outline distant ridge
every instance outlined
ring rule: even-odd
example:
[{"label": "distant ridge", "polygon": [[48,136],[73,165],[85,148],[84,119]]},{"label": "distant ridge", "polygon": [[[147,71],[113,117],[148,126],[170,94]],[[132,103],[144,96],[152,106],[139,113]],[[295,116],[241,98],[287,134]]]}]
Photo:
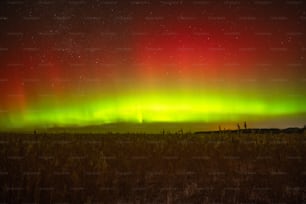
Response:
[{"label": "distant ridge", "polygon": [[[236,130],[229,129],[221,130],[214,130],[196,131],[192,133],[195,134],[200,134],[219,133],[219,132],[226,133],[251,133],[262,134],[271,133],[275,134],[282,133],[301,133],[306,132],[306,128],[290,127],[288,128],[283,129],[275,128],[251,128]],[[133,131],[129,131],[125,129],[131,125],[129,124],[121,123],[123,124],[119,124],[98,125],[94,126],[74,127],[58,127],[48,128],[47,131],[65,131],[69,132],[69,131],[73,130],[76,132],[98,132],[100,131],[109,133],[113,132],[114,133],[117,131],[115,131],[110,128],[115,127],[118,125],[117,129],[121,131],[118,132],[125,133],[133,133]],[[145,128],[140,132],[146,132]],[[171,133],[179,132],[179,130],[175,131]],[[184,128],[180,128],[181,131]],[[161,132],[157,131],[155,131],[159,133]]]},{"label": "distant ridge", "polygon": [[212,131],[198,131],[193,134],[201,134],[214,133],[218,132],[235,133],[239,133],[237,132],[244,133],[255,133],[259,134],[272,133],[276,134],[277,133],[302,133],[306,131],[306,128],[303,128],[292,127],[283,129],[273,128],[258,128],[246,129],[234,130],[230,130]]}]

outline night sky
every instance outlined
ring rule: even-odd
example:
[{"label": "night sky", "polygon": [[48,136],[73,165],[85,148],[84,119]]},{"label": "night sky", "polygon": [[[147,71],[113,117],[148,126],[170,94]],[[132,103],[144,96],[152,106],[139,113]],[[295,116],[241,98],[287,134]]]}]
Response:
[{"label": "night sky", "polygon": [[300,126],[306,124],[306,2],[302,0],[278,1],[261,0],[243,1],[232,1],[194,0],[177,1],[173,0],[155,1],[127,0],[123,1],[47,0],[2,0],[0,4],[0,124],[1,130],[21,128],[35,128],[95,125],[128,122],[140,124],[157,123],[181,123],[226,124],[247,121],[254,125],[279,127],[290,126]]}]

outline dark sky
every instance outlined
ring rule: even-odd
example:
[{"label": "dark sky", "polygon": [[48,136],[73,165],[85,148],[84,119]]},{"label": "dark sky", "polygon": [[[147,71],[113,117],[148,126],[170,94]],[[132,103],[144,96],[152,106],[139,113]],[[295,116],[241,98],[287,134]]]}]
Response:
[{"label": "dark sky", "polygon": [[[48,0],[35,1],[3,0],[0,4],[0,128],[35,127],[50,127],[55,126],[100,124],[122,122],[172,122],[222,123],[234,122],[248,118],[259,123],[265,118],[273,118],[296,117],[295,124],[304,124],[306,111],[305,98],[306,69],[305,65],[306,49],[305,27],[306,17],[306,2],[297,0],[283,1],[256,0],[248,1],[191,1],[140,1],[90,1],[82,0],[70,1]],[[286,124],[284,119],[279,126]]]}]

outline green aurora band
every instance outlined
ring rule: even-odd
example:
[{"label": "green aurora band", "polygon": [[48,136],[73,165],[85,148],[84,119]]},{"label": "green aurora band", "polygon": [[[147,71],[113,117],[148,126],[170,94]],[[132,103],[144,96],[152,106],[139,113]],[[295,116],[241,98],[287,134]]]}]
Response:
[{"label": "green aurora band", "polygon": [[123,92],[126,94],[109,94],[108,96],[94,95],[76,95],[66,96],[65,100],[57,98],[53,96],[32,104],[23,111],[14,113],[10,112],[8,122],[1,121],[1,129],[17,128],[48,127],[82,126],[106,124],[122,122],[135,123],[174,122],[215,122],[245,120],[267,117],[278,117],[290,115],[306,114],[305,97],[300,96],[286,97],[282,95],[276,95],[269,97],[238,93],[216,93],[192,90],[194,91],[161,91]]}]

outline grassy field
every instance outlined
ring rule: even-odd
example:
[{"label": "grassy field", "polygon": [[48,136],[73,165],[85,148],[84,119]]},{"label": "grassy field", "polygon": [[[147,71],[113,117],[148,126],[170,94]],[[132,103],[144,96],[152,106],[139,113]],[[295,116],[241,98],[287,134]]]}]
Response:
[{"label": "grassy field", "polygon": [[218,132],[195,134],[181,132],[176,134],[71,134],[67,133],[49,134],[44,133],[34,134],[1,133],[0,138],[0,203],[302,203],[306,203],[306,133],[256,133]]}]

